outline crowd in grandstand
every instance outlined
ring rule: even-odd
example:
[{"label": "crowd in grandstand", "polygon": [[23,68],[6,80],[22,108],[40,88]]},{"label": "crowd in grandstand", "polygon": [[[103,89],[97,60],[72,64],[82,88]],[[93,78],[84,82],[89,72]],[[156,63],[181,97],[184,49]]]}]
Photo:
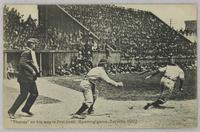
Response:
[{"label": "crowd in grandstand", "polygon": [[23,19],[23,15],[22,15],[15,9],[14,8],[10,9],[9,8],[5,6],[4,9],[4,22],[3,26],[4,32],[4,48],[9,49],[22,49],[24,48],[24,44],[28,38],[33,37],[35,36],[36,24],[36,20],[33,20],[31,17],[31,15],[28,17],[26,21]]},{"label": "crowd in grandstand", "polygon": [[[39,25],[35,25],[37,20],[32,18],[30,14],[26,20],[24,20],[23,15],[22,15],[15,9],[14,8],[10,9],[6,6],[4,8],[4,48],[7,49],[17,49],[21,50],[25,48],[25,45],[28,38],[35,38],[39,39],[39,44],[37,47],[38,50],[80,50],[81,46],[82,46],[86,43],[92,43],[91,45],[95,44],[95,43],[89,36],[88,40],[84,40],[85,35],[84,33],[80,31],[72,33],[68,32],[64,32],[53,27],[49,27],[48,29],[45,29]],[[92,49],[97,50],[95,47]]]},{"label": "crowd in grandstand", "polygon": [[[109,56],[109,49],[114,49],[122,51],[122,57],[134,57],[138,59],[143,58],[157,58],[168,57],[170,53],[178,57],[196,57],[196,44],[193,44],[182,36],[181,34],[171,28],[156,16],[153,13],[145,11],[132,9],[128,9],[111,5],[65,5],[60,6],[63,8],[100,38],[101,44],[105,45],[106,56]],[[95,42],[88,37],[86,41],[84,36],[88,36],[84,32],[78,31],[73,33],[65,32],[54,27],[50,27],[46,29],[36,24],[37,20],[32,18],[30,14],[26,21],[23,16],[14,8],[10,9],[5,6],[4,9],[4,23],[3,27],[4,31],[4,49],[17,49],[21,50],[24,49],[27,39],[33,37],[38,38],[40,42],[36,49],[45,50],[76,50],[79,52],[77,57],[70,64],[63,66],[56,67],[56,72],[61,75],[68,74],[85,74],[92,66],[92,52],[100,47],[94,46]],[[144,64],[146,65],[139,64],[135,66],[128,64],[111,64],[108,72],[114,73],[139,72],[145,69],[155,69],[160,65],[152,64]],[[183,66],[188,68],[193,67],[193,64],[187,64]]]},{"label": "crowd in grandstand", "polygon": [[107,5],[96,5],[92,6],[88,5],[73,5],[69,6],[61,6],[66,10],[73,16],[77,19],[92,31],[99,36],[102,41],[107,44],[117,49],[122,50],[125,55],[143,58],[148,57],[167,57],[172,51],[174,55],[185,56],[191,55],[192,57],[195,53],[196,45],[190,44],[190,42],[182,37],[179,33],[172,29],[160,19],[150,12],[140,10],[128,9],[120,7],[113,6]]},{"label": "crowd in grandstand", "polygon": [[[82,50],[82,49],[85,45],[89,45],[93,50],[97,50],[98,47],[94,45],[96,44],[95,42],[90,36],[86,39],[85,39],[87,35],[86,33],[80,31],[72,32],[74,33],[69,32],[65,32],[57,29],[58,28],[49,27],[46,31],[42,31],[39,38],[41,43],[40,45],[40,49],[45,50],[64,50],[68,51],[77,50]],[[42,30],[44,29],[39,29]],[[46,36],[48,37],[43,37]]]},{"label": "crowd in grandstand", "polygon": [[[130,63],[123,63],[109,64],[108,70],[107,72],[111,74],[115,74],[120,73],[120,74],[127,73],[142,73],[148,71],[148,72],[152,72],[158,70],[158,68],[163,67],[167,65],[167,63],[150,62],[151,63],[146,63],[144,64],[138,63],[134,65],[133,65]],[[71,74],[80,75],[85,75],[88,71],[91,67],[92,69],[92,65],[93,64],[87,62],[88,64],[92,64],[91,65],[84,66],[86,65],[82,63],[79,63],[72,61],[71,65],[66,64],[62,66],[62,65],[57,67],[56,72],[59,75],[73,75]],[[178,64],[184,71],[191,70],[195,70],[197,67],[194,62],[190,62],[186,63],[178,63]]]},{"label": "crowd in grandstand", "polygon": [[[123,8],[114,6],[106,5],[73,5],[69,6],[63,6],[67,11],[89,29],[100,37],[103,44],[107,44],[114,49],[118,49],[122,51],[125,55],[143,58],[148,57],[167,57],[169,53],[173,52],[174,55],[185,56],[189,55],[194,57],[196,50],[196,45],[192,44],[186,39],[182,37],[179,33],[172,29],[153,14],[150,12],[140,10],[128,9]],[[30,37],[38,37],[40,41],[39,49],[66,50],[71,50],[78,49],[83,41],[83,32],[67,33],[59,30],[53,27],[49,27],[49,29],[42,29],[42,27],[36,26],[36,20],[31,19],[31,16],[25,21],[22,16],[17,10],[13,8],[9,10],[7,6],[4,9],[4,29],[5,33],[4,44],[6,48],[17,49],[23,49],[26,39]]]}]

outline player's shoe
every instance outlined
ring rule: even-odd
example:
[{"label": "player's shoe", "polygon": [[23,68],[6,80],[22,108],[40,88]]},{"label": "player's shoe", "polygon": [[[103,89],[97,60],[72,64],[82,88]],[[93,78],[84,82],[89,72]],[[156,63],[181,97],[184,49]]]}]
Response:
[{"label": "player's shoe", "polygon": [[94,110],[89,110],[91,111],[88,111],[89,116],[90,114],[94,114]]},{"label": "player's shoe", "polygon": [[16,119],[15,115],[11,113],[8,112],[9,118],[12,119]]},{"label": "player's shoe", "polygon": [[160,108],[162,107],[158,104],[153,104],[153,107],[156,108]]},{"label": "player's shoe", "polygon": [[72,119],[85,119],[86,117],[87,116],[83,115],[74,114],[72,117]]},{"label": "player's shoe", "polygon": [[27,115],[27,117],[32,117],[34,114],[29,111],[26,111],[22,109],[21,111]]},{"label": "player's shoe", "polygon": [[151,105],[150,103],[146,103],[148,104],[143,107],[145,109],[143,110],[147,110]]},{"label": "player's shoe", "polygon": [[153,105],[153,108],[158,109],[164,109],[165,107],[159,105],[155,105],[154,107]]}]

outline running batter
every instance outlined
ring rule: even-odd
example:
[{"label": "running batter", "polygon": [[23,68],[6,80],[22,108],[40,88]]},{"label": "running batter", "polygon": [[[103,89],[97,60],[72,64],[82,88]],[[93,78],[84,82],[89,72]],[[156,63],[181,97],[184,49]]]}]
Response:
[{"label": "running batter", "polygon": [[167,102],[173,91],[175,86],[175,84],[178,78],[180,81],[179,90],[182,91],[183,91],[183,87],[182,89],[184,78],[184,72],[177,64],[176,66],[175,60],[172,56],[170,59],[170,64],[169,64],[165,67],[161,68],[156,72],[146,77],[145,79],[148,79],[157,74],[161,72],[164,73],[163,77],[161,78],[160,85],[160,97],[155,101],[151,103],[149,103],[143,108],[146,110],[151,106],[156,107],[160,107],[160,104],[163,104]]}]

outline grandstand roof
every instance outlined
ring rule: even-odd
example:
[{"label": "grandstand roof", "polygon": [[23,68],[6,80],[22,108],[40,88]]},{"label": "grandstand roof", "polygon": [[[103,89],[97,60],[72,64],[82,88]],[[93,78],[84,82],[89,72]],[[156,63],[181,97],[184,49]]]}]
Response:
[{"label": "grandstand roof", "polygon": [[59,5],[55,5],[60,9],[67,15],[71,18],[73,19],[71,20],[73,20],[86,30],[90,33],[88,34],[90,34],[97,39],[100,40],[99,37],[92,32],[80,22],[75,18],[71,15],[64,9]]}]

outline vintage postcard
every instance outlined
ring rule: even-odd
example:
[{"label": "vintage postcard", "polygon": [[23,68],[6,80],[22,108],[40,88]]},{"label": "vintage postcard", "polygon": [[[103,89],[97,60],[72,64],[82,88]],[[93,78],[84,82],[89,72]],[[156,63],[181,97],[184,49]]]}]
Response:
[{"label": "vintage postcard", "polygon": [[3,85],[3,96],[4,101],[3,110],[4,127],[7,128],[193,128],[197,127],[198,113],[197,106],[197,6],[194,4],[144,4],[82,5],[25,5],[9,4],[3,6],[3,70],[4,74]]}]

